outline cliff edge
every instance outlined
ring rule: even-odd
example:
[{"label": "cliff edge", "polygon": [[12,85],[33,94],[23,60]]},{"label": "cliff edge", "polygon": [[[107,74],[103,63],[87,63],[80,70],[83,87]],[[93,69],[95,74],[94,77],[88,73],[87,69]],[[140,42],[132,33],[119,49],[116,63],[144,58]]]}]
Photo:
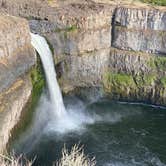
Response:
[{"label": "cliff edge", "polygon": [[19,120],[21,113],[31,94],[32,86],[30,77],[29,72],[31,68],[35,63],[35,53],[30,43],[30,31],[28,23],[25,19],[19,18],[12,16],[0,15],[0,151],[3,151],[7,143],[10,136],[10,133],[12,129],[16,124]]}]

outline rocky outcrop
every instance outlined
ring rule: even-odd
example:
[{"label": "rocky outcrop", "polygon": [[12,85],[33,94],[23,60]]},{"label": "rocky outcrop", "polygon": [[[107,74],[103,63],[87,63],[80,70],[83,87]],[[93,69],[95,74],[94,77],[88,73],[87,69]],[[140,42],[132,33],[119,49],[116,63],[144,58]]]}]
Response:
[{"label": "rocky outcrop", "polygon": [[18,18],[11,16],[1,15],[0,18],[0,151],[4,150],[5,146],[9,139],[11,130],[18,121],[22,111],[29,98],[31,94],[32,88],[29,72],[31,68],[35,63],[35,53],[30,43],[30,32],[28,23],[25,19]]},{"label": "rocky outcrop", "polygon": [[166,99],[165,92],[166,94],[165,83],[165,76],[166,67],[165,69],[166,51],[166,15],[165,11],[146,8],[134,8],[120,7],[116,9],[113,21],[113,30],[112,47],[117,49],[111,49],[110,60],[110,67],[104,77],[103,76],[105,90],[106,90],[111,98],[130,101],[137,101],[146,102],[154,104],[165,105]]},{"label": "rocky outcrop", "polygon": [[30,41],[30,32],[28,24],[24,19],[22,19],[14,17],[4,16],[0,16],[0,22],[1,20],[0,29],[0,92],[4,91],[5,89],[9,87],[15,82],[17,78],[26,73],[35,62],[34,54],[34,50],[32,48]]},{"label": "rocky outcrop", "polygon": [[[57,3],[39,0],[35,1],[31,0],[27,2],[18,0],[11,1],[7,0],[2,0],[5,2],[0,10],[0,12],[7,13],[28,18],[30,26],[32,31],[41,34],[46,37],[53,52],[56,64],[61,77],[60,82],[65,91],[71,90],[77,87],[89,87],[93,86],[103,88],[106,93],[112,98],[123,100],[145,101],[150,103],[166,105],[165,92],[165,79],[166,31],[166,16],[164,8],[163,9],[144,6],[139,6],[123,5],[119,6],[103,3],[96,3],[92,1],[71,1],[71,3],[64,2],[64,6],[59,2]],[[14,4],[15,6],[14,10],[10,10]]]},{"label": "rocky outcrop", "polygon": [[67,6],[58,8],[54,13],[56,16],[57,12],[60,22],[58,25],[60,27],[53,26],[56,24],[54,20],[31,20],[29,21],[32,31],[37,32],[41,34],[46,37],[54,54],[56,64],[61,64],[63,72],[63,77],[60,82],[62,83],[64,89],[67,89],[67,91],[79,86],[102,86],[102,74],[108,65],[107,63],[109,58],[111,42],[111,30],[112,32],[111,20],[114,10],[115,6],[111,6],[103,4],[89,3],[85,4],[71,4]]},{"label": "rocky outcrop", "polygon": [[[142,101],[155,104],[159,104],[165,105],[166,101],[165,92],[166,94],[165,83],[165,55],[166,47],[165,43],[166,35],[166,20],[164,10],[158,10],[150,8],[123,7],[119,7],[101,4],[88,3],[90,4],[77,4],[71,5],[74,12],[66,9],[70,6],[62,8],[70,13],[62,16],[61,24],[66,25],[65,28],[53,29],[53,24],[50,24],[49,28],[47,28],[45,20],[34,20],[30,21],[31,28],[35,31],[40,30],[38,32],[46,36],[55,53],[55,59],[56,63],[62,62],[61,66],[62,74],[63,72],[60,82],[65,91],[69,91],[77,87],[77,92],[79,87],[98,87],[103,88],[107,95],[114,99],[132,101]],[[75,11],[82,14],[75,15]],[[70,20],[77,20],[77,24]],[[59,13],[62,9],[58,8]],[[87,12],[89,16],[86,15]]]},{"label": "rocky outcrop", "polygon": [[22,78],[17,79],[8,90],[0,94],[0,151],[1,153],[4,149],[5,151],[6,146],[11,135],[11,131],[15,125],[19,122],[20,118],[20,116],[25,106],[31,95],[32,90],[32,86],[31,81],[28,75],[27,75]]},{"label": "rocky outcrop", "polygon": [[66,59],[65,68],[66,69],[63,74],[63,80],[65,84],[67,80],[67,84],[72,85],[74,89],[74,87],[95,87],[102,86],[102,77],[109,65],[109,58],[110,50],[108,49],[100,49],[102,50],[94,51],[93,51],[89,53],[84,53],[83,56],[71,56]]},{"label": "rocky outcrop", "polygon": [[114,31],[113,46],[120,49],[128,50],[141,51],[149,53],[165,54],[166,52],[166,31],[165,33],[166,27],[166,12],[153,9],[147,9],[127,8],[121,7],[116,10],[116,12],[114,20]]},{"label": "rocky outcrop", "polygon": [[166,23],[165,21],[166,17],[166,13],[164,11],[155,9],[143,8],[132,8],[121,7],[117,8],[115,16],[115,23],[120,25],[129,29],[133,28],[136,29],[144,29],[158,30],[165,31],[166,27]]},{"label": "rocky outcrop", "polygon": [[130,101],[137,101],[150,103],[152,104],[165,105],[166,99],[166,86],[165,82],[166,76],[165,70],[166,66],[166,56],[161,56],[139,52],[124,51],[116,49],[112,49],[111,51],[109,67],[103,78],[104,89],[112,99]]},{"label": "rocky outcrop", "polygon": [[51,19],[46,21],[47,20],[31,20],[29,21],[32,31],[37,32],[45,36],[53,48],[54,52],[55,59],[59,58],[64,60],[67,56],[72,55],[77,56],[88,52],[92,52],[96,50],[109,48],[111,44],[111,19],[110,15],[113,15],[114,6],[110,6],[102,4],[89,3],[91,4],[71,4],[62,8],[59,8],[53,12],[59,18],[56,18],[57,21]]},{"label": "rocky outcrop", "polygon": [[41,0],[27,0],[29,1],[23,0],[11,0],[13,1],[7,0],[0,0],[0,12],[3,13],[7,14],[20,16],[22,17],[26,17],[28,19],[32,18],[39,19],[44,19],[46,18],[46,14],[45,10],[47,10],[47,1]]}]

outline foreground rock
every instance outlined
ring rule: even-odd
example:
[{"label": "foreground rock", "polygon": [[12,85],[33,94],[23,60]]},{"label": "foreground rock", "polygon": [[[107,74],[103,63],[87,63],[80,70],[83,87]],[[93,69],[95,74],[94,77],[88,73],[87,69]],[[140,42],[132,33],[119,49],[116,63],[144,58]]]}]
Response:
[{"label": "foreground rock", "polygon": [[29,72],[31,68],[35,63],[35,53],[30,43],[30,32],[29,27],[27,21],[23,19],[10,16],[1,15],[0,18],[0,151],[4,150],[10,136],[11,129],[18,123],[21,112],[25,106],[31,94],[32,88]]}]

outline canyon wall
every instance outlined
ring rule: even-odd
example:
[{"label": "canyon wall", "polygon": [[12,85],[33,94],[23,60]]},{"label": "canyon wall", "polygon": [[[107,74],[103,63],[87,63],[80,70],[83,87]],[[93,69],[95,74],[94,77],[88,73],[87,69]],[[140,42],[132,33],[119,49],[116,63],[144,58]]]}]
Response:
[{"label": "canyon wall", "polygon": [[166,35],[165,37],[166,31],[166,11],[149,8],[133,8],[119,7],[116,9],[115,16],[113,22],[114,27],[113,32],[112,44],[112,48],[110,56],[110,68],[106,74],[104,78],[106,88],[109,94],[111,91],[111,97],[116,99],[120,99],[130,101],[137,101],[146,102],[154,104],[165,105],[166,101],[165,95],[166,93],[165,74],[166,66]]},{"label": "canyon wall", "polygon": [[107,95],[111,98],[120,100],[148,102],[153,104],[166,105],[166,78],[165,74],[166,60],[166,12],[165,8],[157,8],[145,6],[130,5],[113,5],[105,3],[96,3],[92,1],[72,2],[61,6],[57,4],[50,4],[47,0],[27,1],[16,0],[14,1],[4,0],[1,4],[0,12],[28,18],[31,31],[38,33],[46,37],[54,56],[57,66],[58,74],[60,77],[59,81],[64,91],[67,92],[80,87],[97,87],[102,88]]},{"label": "canyon wall", "polygon": [[10,136],[10,133],[12,129],[16,124],[19,120],[21,113],[31,94],[32,86],[30,77],[29,72],[31,68],[35,63],[35,53],[30,43],[30,32],[28,24],[26,20],[12,16],[0,15],[0,151],[4,150]]},{"label": "canyon wall", "polygon": [[[65,2],[64,5],[51,4],[46,0],[31,0],[27,1],[21,0],[0,0],[0,61],[0,151],[3,150],[9,138],[11,130],[18,121],[21,113],[31,95],[32,89],[34,85],[34,93],[38,92],[37,82],[41,87],[43,84],[43,79],[38,80],[36,77],[40,71],[31,71],[31,67],[36,63],[35,53],[30,43],[30,31],[41,34],[46,37],[54,56],[59,82],[64,92],[67,93],[76,89],[76,92],[80,94],[82,88],[88,88],[88,92],[95,87],[103,90],[104,94],[112,99],[128,101],[137,101],[166,106],[166,13],[164,9],[150,7],[126,5],[121,6],[84,0],[70,3]],[[30,77],[30,70],[34,78],[34,83]],[[27,20],[21,18],[13,17],[17,16],[26,18]],[[9,16],[6,14],[15,15]]]}]

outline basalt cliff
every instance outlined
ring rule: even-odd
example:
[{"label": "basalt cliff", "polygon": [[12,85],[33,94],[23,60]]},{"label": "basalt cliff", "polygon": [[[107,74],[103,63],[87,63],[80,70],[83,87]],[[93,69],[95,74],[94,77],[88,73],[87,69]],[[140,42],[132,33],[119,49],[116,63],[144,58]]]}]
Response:
[{"label": "basalt cliff", "polygon": [[31,94],[32,86],[30,77],[28,73],[30,69],[35,63],[35,53],[30,43],[30,38],[28,22],[26,20],[12,16],[1,15],[0,18],[0,76],[0,151],[5,147],[10,135],[10,131],[19,120],[19,118],[23,109]]},{"label": "basalt cliff", "polygon": [[62,1],[31,0],[27,1],[21,0],[0,0],[0,19],[1,23],[0,28],[1,33],[0,44],[0,112],[0,141],[0,147],[4,146],[8,139],[10,130],[18,120],[21,111],[30,97],[32,90],[32,78],[30,79],[30,73],[36,61],[35,53],[30,44],[30,32],[38,33],[44,36],[47,40],[53,53],[61,87],[65,93],[76,90],[78,94],[81,88],[91,89],[91,87],[102,89],[104,95],[116,100],[144,102],[159,105],[166,105],[166,9],[148,6],[140,6],[129,4],[126,5],[113,3],[100,3],[92,1],[68,1],[60,2]]}]

